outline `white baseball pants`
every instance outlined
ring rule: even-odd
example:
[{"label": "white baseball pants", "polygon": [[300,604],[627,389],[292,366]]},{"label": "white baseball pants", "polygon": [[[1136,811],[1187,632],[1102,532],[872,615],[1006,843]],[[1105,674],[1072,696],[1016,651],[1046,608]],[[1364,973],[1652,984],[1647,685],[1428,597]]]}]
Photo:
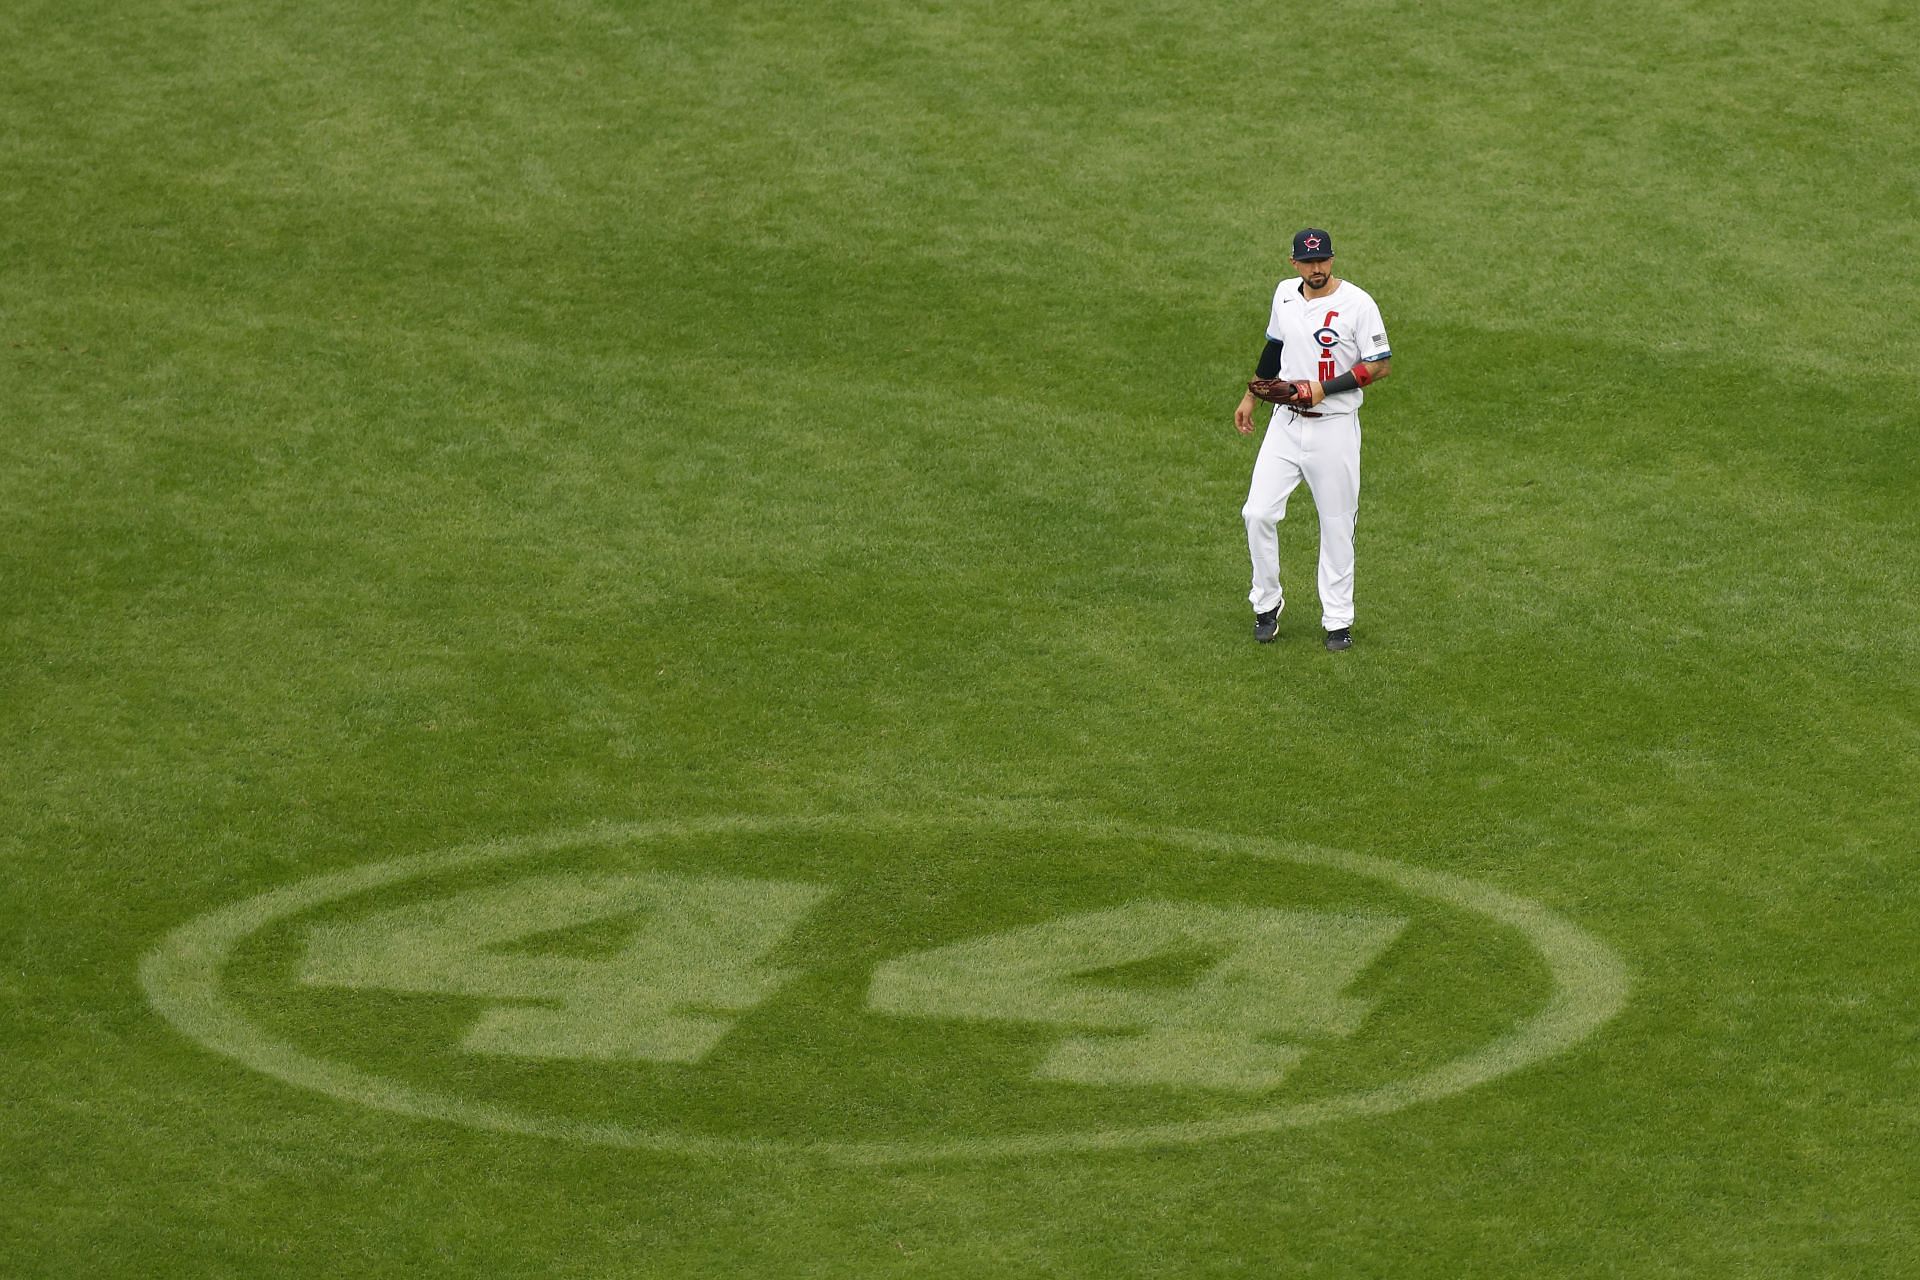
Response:
[{"label": "white baseball pants", "polygon": [[1270,422],[1257,459],[1243,511],[1252,563],[1251,603],[1256,613],[1283,607],[1284,601],[1279,575],[1277,522],[1284,518],[1288,498],[1302,480],[1306,481],[1318,513],[1320,538],[1318,576],[1323,629],[1332,630],[1350,626],[1354,617],[1355,527],[1358,509],[1361,432],[1357,413],[1311,418],[1280,408]]}]

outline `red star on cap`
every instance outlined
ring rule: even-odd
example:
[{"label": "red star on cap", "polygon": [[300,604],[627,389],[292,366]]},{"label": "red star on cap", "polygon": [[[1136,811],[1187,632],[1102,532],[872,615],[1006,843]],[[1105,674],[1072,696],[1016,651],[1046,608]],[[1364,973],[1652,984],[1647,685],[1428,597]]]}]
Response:
[{"label": "red star on cap", "polygon": [[1316,249],[1320,247],[1320,240],[1318,236],[1307,237],[1304,243],[1305,247],[1312,249]]}]

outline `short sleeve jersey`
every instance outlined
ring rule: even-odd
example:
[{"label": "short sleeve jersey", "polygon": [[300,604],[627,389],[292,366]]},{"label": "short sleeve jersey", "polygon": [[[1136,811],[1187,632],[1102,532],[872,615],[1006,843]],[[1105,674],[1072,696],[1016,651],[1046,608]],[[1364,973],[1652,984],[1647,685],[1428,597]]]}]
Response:
[{"label": "short sleeve jersey", "polygon": [[[1281,282],[1275,293],[1267,336],[1283,344],[1280,377],[1290,380],[1328,380],[1351,369],[1357,362],[1387,359],[1391,353],[1386,330],[1373,297],[1345,279],[1330,294],[1309,300],[1302,296],[1303,281],[1294,277]],[[1328,395],[1317,411],[1329,415],[1354,412],[1364,400],[1364,391],[1357,389]]]}]

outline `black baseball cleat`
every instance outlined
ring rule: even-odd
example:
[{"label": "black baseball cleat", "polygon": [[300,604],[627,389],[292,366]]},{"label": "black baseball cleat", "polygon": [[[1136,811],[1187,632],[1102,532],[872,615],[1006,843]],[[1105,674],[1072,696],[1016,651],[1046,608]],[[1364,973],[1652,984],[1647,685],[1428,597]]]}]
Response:
[{"label": "black baseball cleat", "polygon": [[1262,643],[1272,642],[1276,637],[1279,611],[1278,607],[1263,613],[1256,613],[1254,631],[1255,640]]},{"label": "black baseball cleat", "polygon": [[1342,651],[1352,647],[1353,641],[1350,628],[1345,627],[1328,631],[1325,637],[1325,646],[1328,651],[1333,652]]}]

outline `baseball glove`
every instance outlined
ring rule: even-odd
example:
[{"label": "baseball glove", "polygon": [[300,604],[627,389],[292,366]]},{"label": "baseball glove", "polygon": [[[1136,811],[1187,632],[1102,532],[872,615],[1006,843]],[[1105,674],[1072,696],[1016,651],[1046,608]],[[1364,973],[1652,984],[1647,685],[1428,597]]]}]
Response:
[{"label": "baseball glove", "polygon": [[1312,388],[1308,382],[1279,379],[1256,379],[1248,383],[1248,391],[1258,399],[1286,407],[1310,407],[1312,403]]}]

